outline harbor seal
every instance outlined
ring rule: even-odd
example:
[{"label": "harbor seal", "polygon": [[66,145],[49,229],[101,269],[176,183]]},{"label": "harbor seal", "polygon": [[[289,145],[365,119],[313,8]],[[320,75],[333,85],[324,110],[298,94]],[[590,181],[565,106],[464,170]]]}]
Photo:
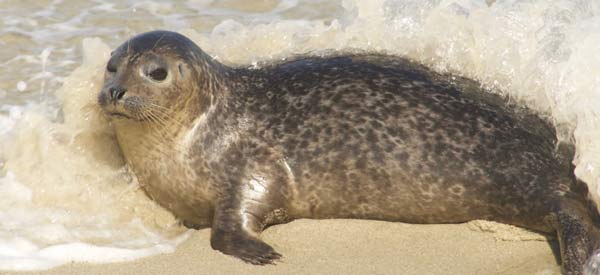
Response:
[{"label": "harbor seal", "polygon": [[[380,54],[358,54],[302,57],[253,69],[228,67],[213,59],[187,38],[174,32],[154,31],[135,36],[115,50],[107,63],[104,85],[98,97],[99,104],[112,122],[124,158],[148,195],[177,216],[185,225],[197,228],[210,227],[212,248],[254,264],[269,264],[283,257],[258,237],[266,227],[301,218],[323,219],[334,218],[370,219],[414,223],[460,223],[476,219],[490,220],[557,235],[560,245],[563,273],[582,274],[586,260],[600,247],[598,212],[585,184],[574,177],[572,161],[574,149],[570,144],[558,143],[553,125],[524,108],[508,104],[503,98],[481,90],[480,85],[469,79],[439,73],[404,58]],[[594,264],[585,266],[594,273]]]}]

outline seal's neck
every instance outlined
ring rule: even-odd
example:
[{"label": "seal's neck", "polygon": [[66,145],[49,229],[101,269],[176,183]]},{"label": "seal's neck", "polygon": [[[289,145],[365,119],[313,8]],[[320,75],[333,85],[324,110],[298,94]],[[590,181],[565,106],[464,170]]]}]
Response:
[{"label": "seal's neck", "polygon": [[199,117],[208,115],[211,109],[219,108],[226,105],[232,95],[231,82],[230,77],[235,74],[235,70],[220,63],[214,60],[208,55],[201,56],[202,61],[197,61],[198,65],[194,67],[196,79],[194,81],[195,85],[190,86],[191,92],[187,94],[185,99],[178,100],[178,106],[172,106],[177,113],[185,114],[182,123],[189,125],[198,119]]},{"label": "seal's neck", "polygon": [[149,159],[159,159],[161,155],[169,154],[173,153],[168,151],[174,150],[177,137],[181,132],[181,126],[171,123],[159,124],[155,122],[146,121],[118,120],[113,122],[113,124],[119,145],[128,164],[134,169],[139,166],[143,166],[143,162]]},{"label": "seal's neck", "polygon": [[197,85],[190,85],[184,96],[178,99],[175,105],[163,109],[160,116],[153,116],[151,120],[141,121],[122,119],[115,119],[113,123],[121,149],[128,163],[132,166],[144,166],[139,164],[147,160],[149,155],[159,159],[166,155],[180,154],[182,152],[188,152],[190,148],[203,139],[210,139],[217,134],[229,118],[222,115],[228,113],[227,109],[230,104],[232,95],[230,84],[224,80],[233,74],[234,70],[215,62],[208,67],[200,67],[196,70],[210,70],[209,74],[204,72],[205,77],[196,80]]}]

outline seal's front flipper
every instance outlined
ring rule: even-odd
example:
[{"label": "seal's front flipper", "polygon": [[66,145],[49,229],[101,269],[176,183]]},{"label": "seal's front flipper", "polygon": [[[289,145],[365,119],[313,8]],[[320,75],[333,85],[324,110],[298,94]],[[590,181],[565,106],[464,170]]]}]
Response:
[{"label": "seal's front flipper", "polygon": [[259,239],[250,235],[245,232],[241,231],[228,232],[218,229],[213,229],[211,236],[211,246],[215,249],[221,251],[222,253],[236,257],[246,262],[257,265],[273,264],[275,260],[281,259],[282,255],[278,253],[270,246]]},{"label": "seal's front flipper", "polygon": [[216,207],[212,225],[211,238],[211,246],[222,253],[236,257],[246,262],[258,265],[272,264],[277,260],[283,256],[278,253],[270,246],[258,238],[265,226],[265,221],[263,212],[261,207],[263,204],[253,204],[240,198],[236,198],[228,201],[222,202]]}]

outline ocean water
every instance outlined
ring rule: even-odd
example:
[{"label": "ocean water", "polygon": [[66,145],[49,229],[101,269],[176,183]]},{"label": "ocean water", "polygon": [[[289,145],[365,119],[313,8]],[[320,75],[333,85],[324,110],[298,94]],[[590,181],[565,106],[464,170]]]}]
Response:
[{"label": "ocean water", "polygon": [[224,63],[253,66],[269,60],[279,60],[292,55],[330,51],[374,51],[404,56],[426,64],[441,72],[451,72],[479,80],[486,91],[508,95],[510,99],[526,105],[555,122],[560,131],[559,137],[577,144],[576,175],[589,184],[595,199],[600,199],[600,53],[600,3],[596,0],[313,0],[259,0],[118,1],[114,0],[77,1],[17,1],[5,0],[0,3],[0,179],[0,270],[26,270],[45,269],[72,261],[110,262],[128,260],[171,251],[190,234],[174,217],[147,198],[129,173],[119,152],[111,128],[96,106],[96,97],[102,84],[103,71],[111,49],[137,33],[157,29],[178,31],[193,39],[208,53]]}]

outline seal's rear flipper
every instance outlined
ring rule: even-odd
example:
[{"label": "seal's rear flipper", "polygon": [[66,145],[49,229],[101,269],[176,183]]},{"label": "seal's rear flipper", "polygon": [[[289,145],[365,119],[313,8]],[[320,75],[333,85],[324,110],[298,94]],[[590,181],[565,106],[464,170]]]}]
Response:
[{"label": "seal's rear flipper", "polygon": [[587,275],[596,275],[600,274],[600,249],[598,249],[592,254],[586,262],[585,266],[584,267],[584,274]]},{"label": "seal's rear flipper", "polygon": [[560,246],[563,273],[571,275],[581,274],[592,275],[600,275],[600,254],[598,249],[600,248],[600,231],[593,221],[594,215],[589,211],[597,211],[583,206],[580,203],[574,202],[570,203],[562,204],[563,208],[555,213],[551,215],[551,224],[556,229]]}]

